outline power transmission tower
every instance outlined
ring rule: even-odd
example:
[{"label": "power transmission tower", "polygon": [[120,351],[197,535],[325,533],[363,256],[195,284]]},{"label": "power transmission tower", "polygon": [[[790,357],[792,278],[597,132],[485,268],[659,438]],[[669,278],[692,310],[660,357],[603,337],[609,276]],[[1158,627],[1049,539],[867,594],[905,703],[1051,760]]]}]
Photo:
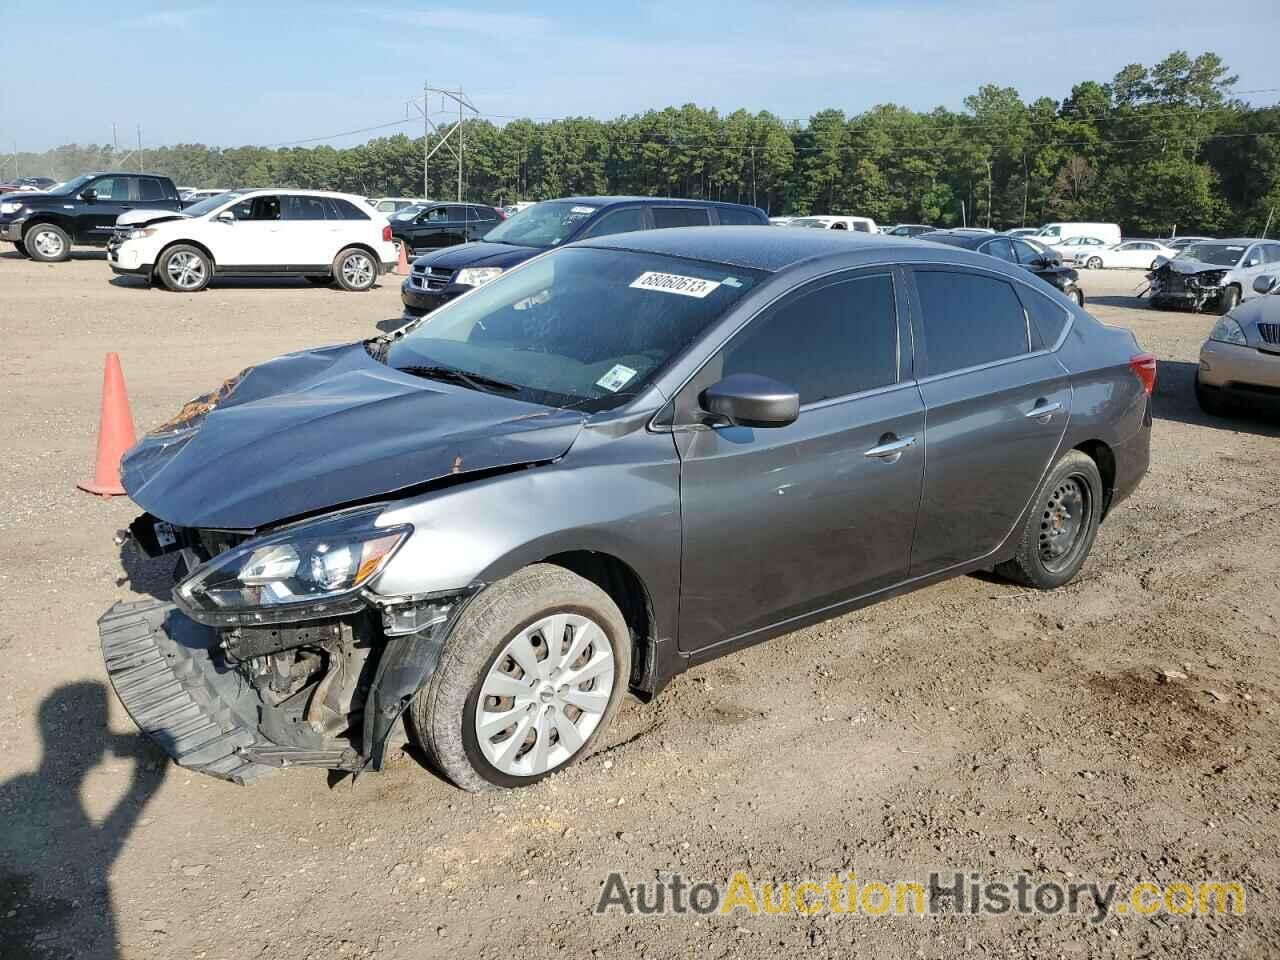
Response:
[{"label": "power transmission tower", "polygon": [[[430,87],[428,83],[424,82],[421,106],[416,100],[411,101],[422,114],[424,127],[423,186],[424,198],[430,198],[429,160],[443,147],[447,147],[457,161],[457,200],[463,201],[464,134],[463,127],[465,109],[478,116],[480,112],[466,97],[462,89],[450,90]],[[439,126],[431,119],[429,107],[430,94],[439,94],[456,102],[458,113],[457,123],[441,136]],[[432,131],[439,137],[433,147],[429,145],[429,135]],[[450,142],[456,131],[458,144]]]}]

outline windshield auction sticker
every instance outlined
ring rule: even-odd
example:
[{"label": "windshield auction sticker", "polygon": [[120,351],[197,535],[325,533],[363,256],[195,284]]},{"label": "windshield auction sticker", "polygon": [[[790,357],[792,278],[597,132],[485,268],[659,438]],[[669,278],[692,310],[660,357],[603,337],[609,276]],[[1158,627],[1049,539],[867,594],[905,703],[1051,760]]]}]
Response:
[{"label": "windshield auction sticker", "polygon": [[650,290],[700,298],[704,298],[720,286],[719,282],[699,278],[652,271],[646,271],[630,284],[632,288]]},{"label": "windshield auction sticker", "polygon": [[637,371],[621,364],[615,364],[606,374],[596,381],[597,385],[612,392],[616,392],[634,377]]}]

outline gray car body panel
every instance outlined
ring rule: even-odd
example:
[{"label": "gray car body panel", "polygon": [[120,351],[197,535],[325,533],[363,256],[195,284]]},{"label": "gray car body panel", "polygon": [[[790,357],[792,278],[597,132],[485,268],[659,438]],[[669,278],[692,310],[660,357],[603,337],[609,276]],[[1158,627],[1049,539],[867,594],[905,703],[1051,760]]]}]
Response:
[{"label": "gray car body panel", "polygon": [[[1116,455],[1112,500],[1128,495],[1147,468],[1150,403],[1128,361],[1140,350],[1129,332],[1106,327],[1020,267],[964,250],[894,237],[725,227],[651,231],[593,239],[577,245],[650,252],[772,271],[655,378],[644,393],[621,408],[585,417],[410,377],[349,354],[294,355],[305,372],[280,376],[286,396],[340,376],[350,416],[324,406],[341,395],[318,387],[317,427],[282,404],[280,425],[297,422],[302,437],[277,436],[300,460],[269,452],[271,396],[246,392],[261,366],[205,424],[233,424],[238,405],[258,442],[236,448],[229,439],[211,445],[168,479],[165,466],[136,488],[138,501],[171,523],[245,528],[343,501],[386,495],[380,524],[412,523],[415,531],[368,588],[382,598],[467,590],[494,582],[530,563],[568,552],[608,553],[634,572],[644,587],[659,666],[650,691],[686,665],[956,573],[993,565],[1011,555],[1040,480],[1063,450],[1086,443],[1106,443]],[[729,339],[774,302],[806,283],[860,269],[893,272],[899,290],[900,384],[806,407],[796,423],[776,429],[711,428],[693,415],[703,369]],[[948,265],[992,274],[1055,301],[1072,318],[1050,350],[918,382],[912,360],[924,349],[911,276],[913,268]],[[234,462],[247,490],[228,492],[209,482],[175,483],[217,462],[216,453]],[[886,432],[922,437],[895,464],[865,461],[864,452]],[[395,494],[446,474],[460,454],[464,469],[540,464]],[[1063,404],[1046,425],[1023,416],[1041,399]],[[373,464],[361,490],[334,477]],[[275,490],[260,472],[267,464],[280,471]],[[241,450],[252,454],[254,471],[241,469]],[[999,395],[995,416],[983,396]]]}]

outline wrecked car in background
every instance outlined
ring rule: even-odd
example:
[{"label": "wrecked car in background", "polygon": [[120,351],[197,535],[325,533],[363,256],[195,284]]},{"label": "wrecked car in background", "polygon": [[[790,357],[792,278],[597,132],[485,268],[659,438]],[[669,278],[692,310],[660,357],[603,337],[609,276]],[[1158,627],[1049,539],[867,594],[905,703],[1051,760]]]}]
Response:
[{"label": "wrecked car in background", "polygon": [[386,337],[286,356],[247,370],[189,405],[125,456],[121,481],[145,512],[130,529],[147,554],[177,554],[173,602],[120,603],[99,620],[106,670],[126,710],[179,764],[240,783],[292,764],[358,771],[379,769],[401,719],[432,767],[470,790],[529,785],[592,752],[628,690],[648,699],[685,668],[943,578],[985,568],[1042,590],[1068,583],[1082,568],[1103,518],[1137,487],[1148,466],[1155,362],[1124,329],[1105,326],[1016,264],[933,243],[824,230],[670,229],[596,238],[540,255]]},{"label": "wrecked car in background", "polygon": [[1253,286],[1254,280],[1264,272],[1280,270],[1280,242],[1249,239],[1229,239],[1197,242],[1186,245],[1178,256],[1162,264],[1148,274],[1151,308],[1160,309],[1176,305],[1189,307],[1197,312],[1208,308],[1225,315],[1239,303],[1256,295]]}]

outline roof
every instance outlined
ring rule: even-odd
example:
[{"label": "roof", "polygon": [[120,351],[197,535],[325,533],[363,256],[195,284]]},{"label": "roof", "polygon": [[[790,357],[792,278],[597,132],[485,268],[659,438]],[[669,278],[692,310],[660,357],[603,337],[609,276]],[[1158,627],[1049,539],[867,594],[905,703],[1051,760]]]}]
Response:
[{"label": "roof", "polygon": [[236,187],[223,192],[229,192],[233,190],[240,193],[242,198],[265,194],[282,193],[301,196],[334,197],[356,201],[368,205],[368,199],[360,195],[342,192],[306,189],[287,187]]},{"label": "roof", "polygon": [[624,203],[641,203],[666,206],[675,205],[691,205],[759,209],[746,204],[727,203],[719,201],[649,196],[620,196],[586,196],[564,197],[542,202],[569,202],[600,207]]},{"label": "roof", "polygon": [[842,231],[770,229],[761,225],[669,228],[606,236],[578,242],[573,245],[627,250],[715,262],[769,272],[776,272],[798,262],[816,257],[888,249],[901,251],[909,247],[917,250],[933,246],[902,238]]},{"label": "roof", "polygon": [[991,240],[998,235],[957,230],[935,230],[931,232],[920,235],[915,239],[971,249]]}]

